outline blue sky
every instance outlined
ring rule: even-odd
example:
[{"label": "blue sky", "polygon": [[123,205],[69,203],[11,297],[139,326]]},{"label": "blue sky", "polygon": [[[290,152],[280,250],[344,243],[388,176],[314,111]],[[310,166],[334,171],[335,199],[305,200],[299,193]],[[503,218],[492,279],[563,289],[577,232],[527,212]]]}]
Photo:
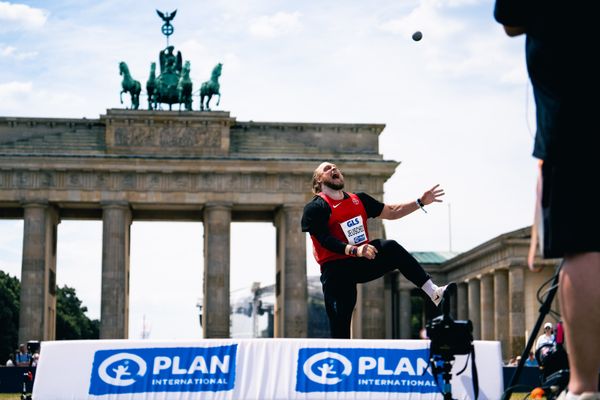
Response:
[{"label": "blue sky", "polygon": [[[428,207],[428,214],[414,213],[400,220],[385,222],[387,236],[397,240],[409,250],[465,251],[500,234],[530,225],[534,198],[535,160],[530,156],[535,128],[532,99],[524,65],[523,38],[509,39],[492,17],[493,2],[488,0],[318,1],[153,1],[60,1],[0,2],[0,116],[80,117],[97,118],[109,108],[125,107],[119,103],[118,61],[126,61],[135,79],[146,82],[150,64],[166,44],[155,9],[169,12],[178,9],[170,42],[190,62],[195,91],[217,62],[223,62],[220,110],[229,111],[237,120],[314,122],[383,123],[387,125],[379,140],[383,158],[402,162],[385,186],[385,201],[391,203],[411,201],[438,182],[446,191],[445,203]],[[152,328],[151,338],[179,338],[198,337],[195,304],[202,287],[202,224],[133,223],[132,232],[130,337],[139,337],[143,314]],[[74,286],[93,317],[99,316],[101,223],[64,221],[59,225],[58,283]],[[267,284],[274,282],[274,228],[269,224],[234,224],[232,228],[232,289],[248,286],[255,280]],[[0,268],[20,277],[21,221],[0,221]],[[248,257],[247,234],[263,237],[270,258]],[[319,273],[309,253],[308,274]],[[410,40],[415,30],[424,32],[420,43]]]}]

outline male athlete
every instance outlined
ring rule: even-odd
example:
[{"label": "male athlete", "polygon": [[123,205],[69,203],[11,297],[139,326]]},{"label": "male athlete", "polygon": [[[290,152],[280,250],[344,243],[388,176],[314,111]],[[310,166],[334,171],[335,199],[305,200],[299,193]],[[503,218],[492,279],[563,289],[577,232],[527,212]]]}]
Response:
[{"label": "male athlete", "polygon": [[399,270],[403,275],[426,293],[436,305],[440,304],[446,286],[440,288],[434,284],[417,260],[395,241],[379,239],[372,240],[369,236],[367,226],[367,218],[398,219],[434,202],[443,202],[440,198],[445,192],[436,185],[415,201],[409,203],[389,205],[381,203],[365,193],[352,193],[344,192],[344,176],[334,163],[324,162],[314,171],[312,184],[315,196],[305,207],[301,223],[303,232],[309,232],[313,243],[314,256],[321,267],[321,278],[327,315],[329,319],[331,338],[350,338],[350,324],[357,297],[356,284],[372,281],[395,269]]}]

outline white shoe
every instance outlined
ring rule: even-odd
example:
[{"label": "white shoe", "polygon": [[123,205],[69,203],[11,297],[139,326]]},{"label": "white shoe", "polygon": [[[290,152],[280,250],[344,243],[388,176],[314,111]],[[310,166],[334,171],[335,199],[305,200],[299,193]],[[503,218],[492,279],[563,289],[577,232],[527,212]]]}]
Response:
[{"label": "white shoe", "polygon": [[556,400],[600,400],[600,392],[585,392],[581,394],[577,395],[573,394],[569,392],[565,389],[559,396]]},{"label": "white shoe", "polygon": [[431,298],[433,303],[437,306],[439,306],[443,299],[443,294],[444,296],[445,291],[451,288],[456,288],[456,283],[452,282],[447,285],[440,287],[436,288],[434,292],[432,297]]}]

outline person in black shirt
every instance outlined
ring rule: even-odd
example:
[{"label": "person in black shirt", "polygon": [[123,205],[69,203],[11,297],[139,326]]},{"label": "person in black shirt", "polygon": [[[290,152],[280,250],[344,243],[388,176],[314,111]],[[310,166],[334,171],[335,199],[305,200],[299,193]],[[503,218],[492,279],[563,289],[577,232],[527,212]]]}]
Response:
[{"label": "person in black shirt", "polygon": [[[598,42],[597,20],[598,10],[597,1],[575,0],[568,2],[553,0],[496,0],[494,12],[495,19],[504,26],[505,31],[510,37],[526,34],[526,63],[535,98],[537,128],[533,154],[539,160],[538,198],[536,208],[536,221],[532,235],[532,242],[536,241],[538,230],[544,258],[565,258],[560,274],[559,296],[564,324],[570,371],[568,392],[561,393],[560,399],[600,399],[598,374],[600,369],[600,314],[597,309],[600,299],[598,284],[600,280],[600,208],[595,203],[588,207],[584,200],[600,179],[600,169],[596,158],[600,147],[600,133],[597,126],[598,92],[600,88],[600,63],[594,49]],[[540,270],[534,263],[536,248],[533,244],[528,266],[534,271]]]},{"label": "person in black shirt", "polygon": [[371,240],[368,236],[367,218],[398,219],[434,202],[440,202],[444,192],[438,185],[427,191],[417,200],[409,203],[392,205],[384,204],[365,193],[344,193],[344,176],[334,163],[324,162],[313,173],[313,191],[316,195],[305,207],[301,223],[303,231],[309,233],[313,242],[314,255],[321,268],[321,278],[327,315],[329,319],[332,338],[350,338],[350,328],[352,315],[357,299],[356,284],[368,282],[378,278],[391,271],[397,269],[409,280],[426,293],[436,305],[440,304],[446,286],[439,287],[433,283],[428,275],[414,257],[395,241],[379,239]]}]

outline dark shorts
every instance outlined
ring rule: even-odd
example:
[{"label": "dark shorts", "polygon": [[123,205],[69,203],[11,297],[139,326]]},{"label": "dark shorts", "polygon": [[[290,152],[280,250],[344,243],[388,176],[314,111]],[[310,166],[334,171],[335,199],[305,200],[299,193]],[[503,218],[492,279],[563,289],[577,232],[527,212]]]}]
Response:
[{"label": "dark shorts", "polygon": [[578,165],[571,163],[559,166],[544,161],[542,168],[542,202],[544,258],[559,258],[570,254],[600,251],[600,198],[596,194],[598,185],[600,181],[600,169],[597,163],[582,164]]}]

